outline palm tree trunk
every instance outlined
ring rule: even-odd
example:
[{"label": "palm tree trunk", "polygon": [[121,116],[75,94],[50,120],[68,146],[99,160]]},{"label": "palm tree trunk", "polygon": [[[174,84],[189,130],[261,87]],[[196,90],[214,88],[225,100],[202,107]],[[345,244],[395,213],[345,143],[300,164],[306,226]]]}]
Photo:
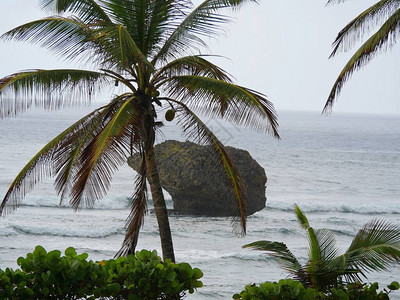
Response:
[{"label": "palm tree trunk", "polygon": [[175,262],[174,252],[169,221],[168,217],[168,213],[165,202],[160,181],[156,163],[155,158],[154,147],[150,146],[145,153],[146,162],[147,168],[147,177],[150,184],[151,191],[157,220],[158,224],[163,256],[163,259],[169,259],[173,262]]}]

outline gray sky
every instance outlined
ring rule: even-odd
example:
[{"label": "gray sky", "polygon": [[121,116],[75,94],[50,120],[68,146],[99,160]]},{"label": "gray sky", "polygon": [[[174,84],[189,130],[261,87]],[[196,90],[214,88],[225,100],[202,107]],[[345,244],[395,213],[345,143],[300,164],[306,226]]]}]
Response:
[{"label": "gray sky", "polygon": [[[325,6],[326,0],[288,0],[284,1],[260,0],[260,4],[247,4],[234,14],[235,22],[227,26],[226,35],[210,42],[210,52],[230,58],[218,60],[219,64],[237,79],[237,83],[259,91],[266,94],[278,110],[304,110],[321,111],[334,81],[352,53],[341,53],[333,59],[328,59],[331,51],[331,44],[339,30],[361,11],[373,4],[377,0],[350,0],[338,5]],[[355,73],[345,86],[332,112],[350,112],[392,114],[400,114],[400,71],[399,45],[395,45],[391,50],[377,57],[361,70]],[[73,68],[78,66],[55,58],[49,51],[24,43],[0,42],[0,77],[25,69],[40,68],[47,69],[63,67]],[[0,23],[1,33],[21,24],[44,16],[35,0],[14,0],[2,2],[2,17]]]}]

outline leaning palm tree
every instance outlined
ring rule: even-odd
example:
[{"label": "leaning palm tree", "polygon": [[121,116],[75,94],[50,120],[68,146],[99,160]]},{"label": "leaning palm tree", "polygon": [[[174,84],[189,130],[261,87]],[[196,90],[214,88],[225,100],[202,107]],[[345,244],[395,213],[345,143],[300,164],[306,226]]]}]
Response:
[{"label": "leaning palm tree", "polygon": [[16,73],[0,80],[0,115],[4,117],[11,116],[28,109],[33,105],[48,108],[57,108],[69,104],[81,103],[109,92],[113,87],[118,90],[118,94],[110,97],[109,103],[96,109],[72,125],[52,140],[31,159],[13,181],[0,206],[0,214],[5,214],[16,209],[25,195],[40,181],[47,177],[55,177],[55,187],[62,201],[67,198],[74,209],[79,209],[84,205],[91,206],[106,194],[113,174],[133,152],[140,153],[142,158],[135,185],[131,210],[126,222],[126,236],[118,256],[134,252],[146,210],[147,191],[146,178],[149,182],[160,234],[163,257],[175,260],[167,212],[156,164],[154,150],[155,137],[163,123],[160,113],[166,111],[165,118],[169,121],[176,118],[186,137],[199,143],[212,145],[214,156],[221,164],[232,189],[232,201],[236,204],[241,234],[246,232],[246,201],[243,181],[223,145],[200,118],[198,114],[210,118],[224,118],[233,123],[269,132],[279,139],[276,114],[272,104],[260,93],[233,83],[230,75],[210,61],[207,56],[197,54],[206,44],[204,39],[221,32],[221,26],[230,20],[223,14],[222,9],[235,9],[249,0],[206,0],[196,7],[189,0],[40,0],[42,7],[54,15],[19,26],[2,35],[2,39],[25,41],[39,44],[51,50],[62,58],[95,66],[96,70],[67,69],[49,70],[29,70]]},{"label": "leaning palm tree", "polygon": [[[380,0],[360,14],[344,27],[338,34],[333,44],[334,49],[330,57],[335,56],[339,50],[346,51],[356,42],[361,40],[365,33],[369,31],[383,20],[383,23],[376,32],[369,37],[361,46],[350,59],[340,73],[330,92],[323,111],[327,112],[331,110],[333,105],[341,91],[345,82],[350,78],[354,71],[358,70],[372,60],[378,54],[392,46],[396,42],[396,38],[400,28],[400,2],[392,0]],[[343,2],[345,0],[329,0],[327,3]]]},{"label": "leaning palm tree", "polygon": [[361,230],[357,233],[347,251],[340,255],[338,250],[335,245],[335,241],[333,233],[326,229],[320,229],[316,230],[311,227],[305,215],[296,204],[295,209],[296,215],[301,227],[307,232],[309,244],[308,257],[308,261],[305,265],[301,265],[297,259],[284,243],[267,241],[259,241],[248,244],[242,247],[264,251],[279,261],[284,270],[288,271],[292,278],[298,280],[306,287],[312,287],[322,291],[326,291],[340,284],[358,282],[370,272],[385,270],[394,262],[400,263],[400,227],[383,221],[375,220],[365,224]]}]

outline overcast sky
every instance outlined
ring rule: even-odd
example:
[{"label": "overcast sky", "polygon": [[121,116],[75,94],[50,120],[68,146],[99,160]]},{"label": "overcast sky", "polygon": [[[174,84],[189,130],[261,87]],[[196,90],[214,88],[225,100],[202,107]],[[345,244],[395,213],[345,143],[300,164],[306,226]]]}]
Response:
[{"label": "overcast sky", "polygon": [[[321,111],[334,81],[352,53],[341,53],[333,59],[328,59],[331,51],[331,44],[338,32],[353,18],[377,0],[350,0],[338,5],[325,6],[327,0],[288,0],[284,1],[260,0],[260,4],[247,4],[234,14],[235,22],[227,26],[226,35],[210,42],[210,53],[228,57],[217,62],[237,79],[237,83],[259,91],[267,95],[278,110],[302,110]],[[351,80],[346,84],[332,112],[350,112],[392,114],[400,115],[400,68],[399,44],[377,57],[361,70],[355,73]],[[73,68],[77,66],[56,58],[49,51],[24,43],[0,42],[0,78],[20,70],[36,68],[48,69],[63,67]],[[15,0],[2,2],[2,13],[0,28],[1,33],[21,24],[45,16],[40,10],[36,0]]]}]

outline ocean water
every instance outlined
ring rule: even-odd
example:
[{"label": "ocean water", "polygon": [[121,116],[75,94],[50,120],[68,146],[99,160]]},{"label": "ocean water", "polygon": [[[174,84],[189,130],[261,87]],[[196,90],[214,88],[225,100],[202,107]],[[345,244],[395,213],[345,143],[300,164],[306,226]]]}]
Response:
[{"label": "ocean water", "polygon": [[[322,116],[317,112],[284,112],[279,112],[280,132],[282,139],[278,141],[267,135],[213,120],[205,121],[225,144],[248,150],[253,157],[265,168],[268,178],[267,189],[267,208],[249,217],[247,235],[241,239],[233,234],[230,218],[212,217],[171,216],[170,220],[177,261],[186,262],[202,270],[204,286],[186,299],[231,299],[233,294],[242,290],[246,284],[277,280],[287,276],[272,259],[261,252],[242,249],[242,245],[261,239],[285,242],[303,263],[307,256],[307,237],[297,224],[293,209],[295,202],[305,211],[311,224],[316,228],[328,228],[334,230],[339,248],[344,251],[350,244],[351,239],[362,225],[373,219],[380,218],[400,225],[400,116],[365,115],[333,113],[329,116]],[[123,165],[115,175],[111,189],[106,198],[98,202],[94,209],[84,209],[76,213],[66,204],[60,205],[50,180],[37,185],[36,189],[25,198],[20,208],[14,213],[0,219],[0,268],[10,267],[17,268],[16,259],[33,250],[36,245],[42,245],[48,250],[74,247],[80,252],[88,252],[91,259],[98,260],[112,258],[121,245],[124,235],[124,222],[129,212],[129,198],[132,193],[135,174],[129,167]],[[0,120],[0,198],[4,196],[9,184],[28,160],[49,140],[92,108],[86,107],[75,110],[70,109],[54,112],[35,111],[26,113],[16,118]],[[138,249],[160,249],[155,216],[149,211],[139,240]],[[368,276],[369,281],[378,281],[383,287],[395,280],[400,280],[400,265],[395,265],[387,272],[373,273]],[[167,124],[158,142],[168,139],[184,140],[175,124]],[[168,205],[173,206],[170,196],[166,194]],[[399,292],[391,298],[400,299]]]}]

